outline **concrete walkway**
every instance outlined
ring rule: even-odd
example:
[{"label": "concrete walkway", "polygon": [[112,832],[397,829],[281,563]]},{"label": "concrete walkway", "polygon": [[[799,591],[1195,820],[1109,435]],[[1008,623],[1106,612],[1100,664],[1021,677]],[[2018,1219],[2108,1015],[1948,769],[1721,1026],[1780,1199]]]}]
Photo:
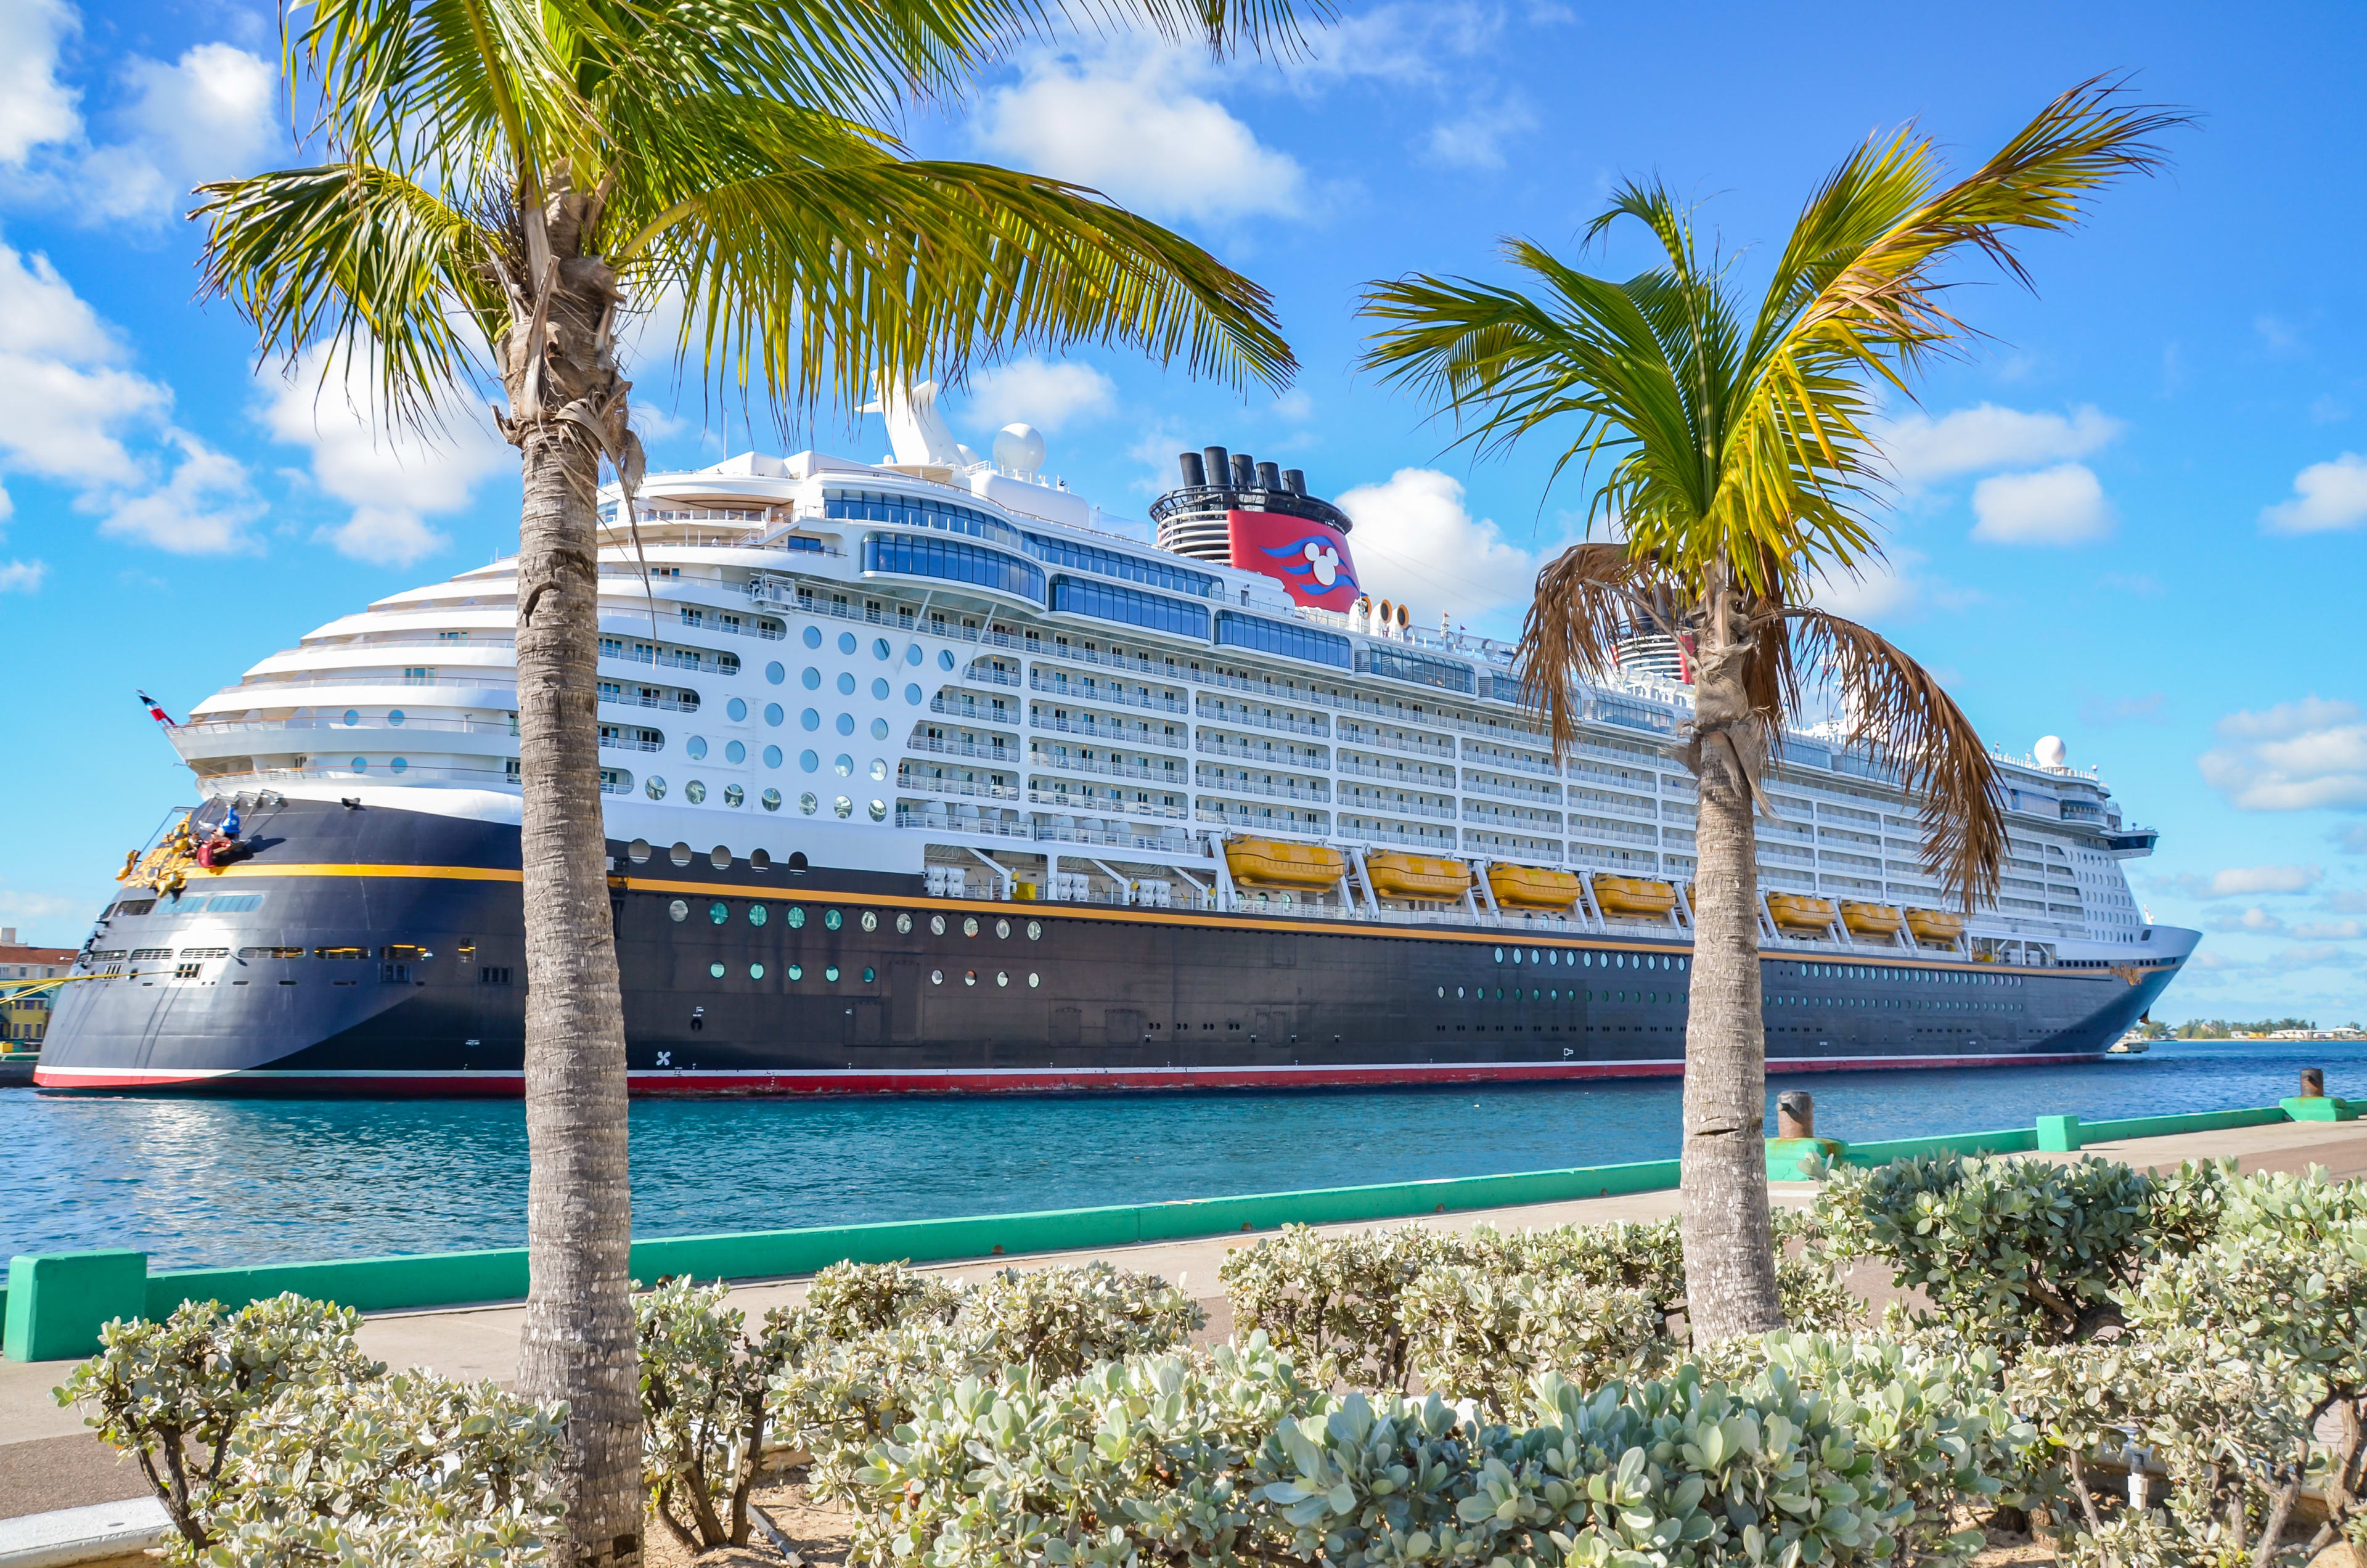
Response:
[{"label": "concrete walkway", "polygon": [[[85,1428],[78,1412],[60,1408],[49,1393],[73,1364],[0,1362],[0,1518],[143,1495],[147,1487],[136,1466],[123,1461]],[[2093,1145],[2081,1152],[2147,1168],[2173,1168],[2182,1160],[2236,1156],[2245,1170],[2300,1171],[2316,1164],[2338,1177],[2367,1177],[2367,1121],[2345,1123],[2295,1123]],[[506,1304],[468,1309],[379,1314],[366,1323],[359,1338],[367,1353],[395,1367],[422,1366],[451,1378],[513,1380],[523,1307]],[[1127,1269],[1156,1274],[1193,1291],[1209,1313],[1209,1335],[1221,1339],[1230,1329],[1230,1312],[1218,1289],[1218,1269],[1229,1252],[1262,1240],[1259,1235],[1229,1235],[1101,1250],[1012,1257],[933,1266],[927,1271],[958,1278],[1007,1267],[1037,1268],[1102,1258]],[[1672,1190],[1387,1222],[1423,1224],[1459,1234],[1483,1224],[1504,1229],[1661,1218],[1677,1213],[1678,1194]],[[754,1319],[774,1305],[801,1299],[806,1282],[800,1279],[734,1286],[732,1300]],[[1773,1191],[1779,1206],[1805,1205],[1816,1191],[1810,1184],[1779,1184]],[[2069,1160],[2080,1155],[2042,1155],[2022,1157]]]}]

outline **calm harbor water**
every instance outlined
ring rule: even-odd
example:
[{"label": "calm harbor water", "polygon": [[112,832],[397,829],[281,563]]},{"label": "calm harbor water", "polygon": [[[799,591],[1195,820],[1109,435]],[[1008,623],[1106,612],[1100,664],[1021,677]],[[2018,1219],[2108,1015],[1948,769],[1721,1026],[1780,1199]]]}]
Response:
[{"label": "calm harbor water", "polygon": [[[635,1234],[662,1235],[1017,1211],[1593,1165],[1671,1156],[1678,1147],[1678,1085],[1661,1081],[1483,1089],[1114,1097],[636,1102],[631,1115]],[[130,1096],[90,1099],[0,1091],[0,1254],[105,1247],[142,1248],[162,1268],[325,1258],[516,1245],[523,1240],[527,1160],[522,1108],[514,1103],[208,1100]],[[1816,1094],[1819,1132],[1855,1140],[2027,1125],[2040,1113],[2077,1112],[2089,1120],[2269,1104],[2293,1092],[2300,1066],[2323,1066],[2331,1093],[2367,1097],[2367,1043],[2168,1042],[2146,1055],[2067,1067],[1817,1075],[1777,1081]]]}]

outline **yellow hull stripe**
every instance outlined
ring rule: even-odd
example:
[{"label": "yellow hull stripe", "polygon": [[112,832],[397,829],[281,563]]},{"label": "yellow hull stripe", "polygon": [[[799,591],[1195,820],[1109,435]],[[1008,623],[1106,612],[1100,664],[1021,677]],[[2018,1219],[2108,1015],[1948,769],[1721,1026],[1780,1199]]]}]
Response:
[{"label": "yellow hull stripe", "polygon": [[[805,892],[793,887],[776,889],[740,884],[663,880],[610,874],[612,890],[713,897],[755,898],[767,902],[832,903],[1012,918],[1014,913],[1150,925],[1205,926],[1206,913],[1097,906],[1081,909],[1059,903],[985,902],[856,892]],[[1669,953],[1672,945],[1586,934],[1552,935],[1533,931],[1469,931],[1427,928],[1400,928],[1309,918],[1284,919],[1235,916],[1223,919],[1217,929],[1376,937],[1393,935],[1483,945],[1586,947],[1597,951]],[[191,868],[197,875],[221,877],[357,877],[436,879],[521,884],[523,872],[488,868],[363,863],[255,864],[241,863],[211,873]],[[1937,960],[1924,953],[1859,953],[1806,954],[1806,961],[1877,966],[1909,966],[1986,974],[2022,972],[2010,966]],[[2056,978],[2125,979],[2110,968],[2091,971],[2045,971]],[[1763,959],[1803,960],[1803,953],[1761,949]],[[1676,951],[1691,952],[1690,940],[1676,944]],[[2146,976],[2169,965],[2140,969]]]}]

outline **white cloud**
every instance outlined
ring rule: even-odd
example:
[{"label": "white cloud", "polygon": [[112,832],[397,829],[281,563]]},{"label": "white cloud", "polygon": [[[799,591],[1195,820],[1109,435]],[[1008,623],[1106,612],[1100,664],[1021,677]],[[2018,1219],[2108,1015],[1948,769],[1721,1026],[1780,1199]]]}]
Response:
[{"label": "white cloud", "polygon": [[2312,698],[2256,712],[2238,712],[2222,719],[2216,728],[2225,744],[2202,754],[2197,762],[2205,781],[2240,809],[2271,811],[2325,808],[2367,809],[2367,718],[2357,703]]},{"label": "white cloud", "polygon": [[1451,62],[1484,53],[1498,43],[1504,17],[1497,8],[1468,3],[1446,4],[1400,1],[1348,15],[1310,34],[1306,53],[1284,65],[1284,73],[1296,85],[1319,85],[1327,81],[1359,78],[1408,85],[1466,77],[1469,73]]},{"label": "white cloud", "polygon": [[2285,932],[2288,929],[2282,918],[2254,905],[2240,911],[2229,911],[2211,916],[2207,923],[2211,931],[2226,933],[2277,934]]},{"label": "white cloud", "polygon": [[1998,475],[1979,481],[1971,499],[1976,521],[1971,537],[1983,542],[2012,545],[2072,546],[2109,538],[2115,527],[2115,514],[2094,473],[2083,464],[2068,463],[2025,474]]},{"label": "white cloud", "polygon": [[1416,623],[1433,626],[1441,610],[1460,623],[1508,606],[1524,606],[1533,592],[1540,558],[1508,542],[1493,520],[1471,518],[1464,504],[1464,486],[1453,478],[1433,469],[1400,468],[1384,484],[1357,486],[1336,499],[1355,524],[1348,539],[1364,592],[1374,599],[1410,604]]},{"label": "white cloud", "polygon": [[11,560],[0,563],[0,592],[32,592],[38,591],[46,578],[48,569],[42,561]]},{"label": "white cloud", "polygon": [[1910,489],[1968,474],[2082,457],[2107,446],[2123,433],[2126,426],[2090,405],[2080,405],[2066,414],[2024,412],[1984,402],[1976,407],[1954,411],[1935,420],[1919,412],[1905,415],[1874,433],[1898,482]]},{"label": "white cloud", "polygon": [[[1108,377],[1093,367],[1074,361],[1048,362],[1032,355],[990,368],[970,378],[967,390],[968,417],[982,429],[991,431],[1021,420],[1050,434],[1073,420],[1088,420],[1109,412],[1116,402],[1116,387]],[[986,443],[974,443],[982,450]]]},{"label": "white cloud", "polygon": [[1476,106],[1460,117],[1436,124],[1423,141],[1422,149],[1426,161],[1444,167],[1493,170],[1506,165],[1505,142],[1535,130],[1539,121],[1524,96],[1513,91]]},{"label": "white cloud", "polygon": [[[0,472],[29,475],[74,489],[78,509],[102,515],[102,532],[151,543],[181,554],[252,548],[243,530],[255,515],[242,467],[169,422],[173,395],[168,387],[124,367],[120,336],[78,296],[44,254],[25,254],[0,242]],[[0,516],[10,505],[0,498]]]},{"label": "white cloud", "polygon": [[73,9],[59,0],[8,0],[0,6],[0,164],[19,164],[35,147],[72,137],[81,128],[75,93],[56,79],[60,43],[78,26]]},{"label": "white cloud", "polygon": [[1304,171],[1291,156],[1262,144],[1250,128],[1202,90],[1217,82],[1218,72],[1201,51],[1150,45],[1131,38],[1110,40],[1096,51],[1069,55],[1037,52],[1023,64],[1020,81],[987,94],[973,130],[982,146],[1030,170],[1093,186],[1131,209],[1159,218],[1223,221],[1260,215],[1291,216],[1303,206]]},{"label": "white cloud", "polygon": [[2288,894],[2306,891],[2323,878],[2322,868],[2315,864],[2271,865],[2224,869],[2213,874],[2203,897],[2214,898],[2267,894]]},{"label": "white cloud", "polygon": [[2367,458],[2346,452],[2333,461],[2316,463],[2302,469],[2293,481],[2294,499],[2262,509],[2261,523],[2264,531],[2282,534],[2302,534],[2347,530],[2367,523]]},{"label": "white cloud", "polygon": [[2291,928],[2291,934],[2297,938],[2311,941],[2339,941],[2355,940],[2367,935],[2367,923],[2356,919],[2334,921],[2305,921]]},{"label": "white cloud", "polygon": [[436,438],[386,426],[369,415],[367,382],[351,376],[322,348],[307,351],[290,373],[271,382],[260,418],[276,439],[310,449],[311,477],[324,492],[356,508],[345,523],[314,535],[351,558],[391,566],[408,565],[449,543],[422,514],[455,511],[469,505],[477,484],[515,464],[515,451],[470,408],[447,409],[444,434]]}]

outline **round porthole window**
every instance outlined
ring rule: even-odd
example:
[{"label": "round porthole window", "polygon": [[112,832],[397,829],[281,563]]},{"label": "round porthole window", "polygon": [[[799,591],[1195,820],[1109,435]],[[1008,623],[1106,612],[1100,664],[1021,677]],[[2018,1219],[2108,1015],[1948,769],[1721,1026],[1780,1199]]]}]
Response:
[{"label": "round porthole window", "polygon": [[909,934],[912,929],[912,919],[909,912],[900,912],[896,918],[896,929],[899,934]]},{"label": "round porthole window", "polygon": [[357,711],[349,709],[345,714],[343,722],[348,727],[355,727],[359,725],[360,716]]},{"label": "round porthole window", "polygon": [[923,649],[917,643],[908,646],[905,656],[905,662],[909,665],[917,667],[923,663],[925,656]]},{"label": "round porthole window", "polygon": [[787,714],[779,704],[768,704],[764,711],[764,719],[768,726],[778,728],[784,721]]},{"label": "round porthole window", "polygon": [[875,718],[870,724],[870,733],[876,740],[886,740],[890,731],[888,722],[883,718]]},{"label": "round porthole window", "polygon": [[800,794],[798,800],[798,807],[801,813],[810,817],[815,814],[818,808],[818,797],[810,792]]},{"label": "round porthole window", "polygon": [[820,765],[818,753],[810,750],[802,750],[799,757],[799,764],[801,771],[810,773],[816,772]]},{"label": "round porthole window", "polygon": [[933,969],[930,973],[930,980],[933,985],[942,985],[944,975],[942,969]]},{"label": "round porthole window", "polygon": [[825,966],[824,973],[824,977],[827,982],[835,983],[840,977],[840,972],[839,967],[833,964]]},{"label": "round porthole window", "polygon": [[1025,930],[1028,940],[1032,941],[1040,940],[1042,929],[1040,921],[1031,919],[1026,924]]},{"label": "round porthole window", "polygon": [[761,980],[764,976],[764,971],[762,964],[750,964],[749,968],[749,977],[753,980]]},{"label": "round porthole window", "polygon": [[841,735],[853,735],[855,731],[855,721],[851,714],[843,713],[837,716],[835,728]]},{"label": "round porthole window", "polygon": [[[366,773],[368,765],[367,759],[360,757],[352,758],[351,771],[357,773]],[[652,798],[663,795],[663,781],[653,781]]]},{"label": "round porthole window", "polygon": [[963,935],[975,938],[979,933],[980,924],[975,916],[964,917],[962,924]]},{"label": "round porthole window", "polygon": [[651,847],[646,840],[637,838],[628,845],[628,857],[636,864],[644,863],[651,858]]},{"label": "round porthole window", "polygon": [[748,908],[747,916],[750,925],[760,928],[768,922],[769,911],[766,906],[760,904],[753,904]]},{"label": "round porthole window", "polygon": [[406,771],[408,765],[406,758],[397,756],[391,760],[389,765],[391,772],[398,774]]},{"label": "round porthole window", "polygon": [[964,975],[964,985],[974,987],[977,983],[977,972],[973,970],[965,970]]},{"label": "round porthole window", "polygon": [[805,667],[802,671],[800,679],[803,686],[810,690],[818,690],[821,683],[821,674],[817,667]]},{"label": "round porthole window", "polygon": [[932,935],[942,936],[946,934],[946,925],[945,918],[941,915],[932,915],[929,923]]},{"label": "round porthole window", "polygon": [[818,710],[810,707],[802,710],[799,716],[799,722],[802,728],[810,732],[818,730],[821,727],[821,719]]},{"label": "round porthole window", "polygon": [[1008,939],[1012,928],[1007,919],[998,919],[995,922],[994,931],[998,939]]},{"label": "round porthole window", "polygon": [[822,642],[822,635],[820,627],[809,626],[803,632],[802,640],[809,649],[819,649]]},{"label": "round porthole window", "polygon": [[388,724],[392,727],[401,727],[405,721],[405,715],[402,709],[392,709],[388,716]]},{"label": "round porthole window", "polygon": [[919,684],[908,684],[905,688],[904,695],[908,705],[918,706],[923,701],[923,694]]},{"label": "round porthole window", "polygon": [[645,781],[644,789],[648,797],[653,800],[661,800],[665,797],[667,791],[667,783],[662,776],[652,775]]},{"label": "round porthole window", "polygon": [[875,911],[866,910],[861,914],[860,920],[861,929],[866,932],[872,932],[878,931],[878,918]]},{"label": "round porthole window", "polygon": [[784,666],[776,661],[767,663],[764,672],[768,683],[778,684],[783,682],[786,673]]},{"label": "round porthole window", "polygon": [[938,660],[941,669],[950,671],[956,667],[956,658],[950,649],[944,649],[939,651]]},{"label": "round porthole window", "polygon": [[786,974],[788,979],[793,982],[801,980],[803,976],[802,964],[792,964],[787,966]]},{"label": "round porthole window", "polygon": [[891,690],[889,682],[883,678],[876,678],[872,683],[871,690],[875,700],[885,702],[889,697]]},{"label": "round porthole window", "polygon": [[876,782],[884,781],[888,774],[888,763],[882,759],[873,759],[868,767],[869,776]]},{"label": "round porthole window", "polygon": [[695,805],[703,803],[707,795],[707,788],[702,780],[691,780],[685,786],[685,796],[687,801]]},{"label": "round porthole window", "polygon": [[693,760],[704,760],[708,754],[708,746],[704,737],[693,736],[687,739],[685,748],[686,754]]},{"label": "round porthole window", "polygon": [[764,765],[769,769],[778,769],[782,764],[785,758],[781,749],[776,746],[766,746],[761,754]]},{"label": "round porthole window", "polygon": [[843,915],[839,909],[832,908],[825,912],[823,923],[826,930],[836,931],[843,927]]},{"label": "round porthole window", "polygon": [[786,923],[792,929],[802,929],[807,922],[806,911],[800,906],[791,906],[785,916]]},{"label": "round porthole window", "polygon": [[833,761],[833,769],[839,777],[850,777],[854,771],[854,761],[851,756],[846,754],[841,754]]},{"label": "round porthole window", "polygon": [[720,979],[726,973],[725,965],[719,962],[710,964],[709,972],[711,977]]},{"label": "round porthole window", "polygon": [[870,966],[866,966],[863,969],[861,977],[863,982],[866,984],[874,983],[877,977],[876,969]]},{"label": "round porthole window", "polygon": [[719,926],[728,922],[730,912],[728,904],[723,901],[718,900],[711,903],[708,911],[711,923]]},{"label": "round porthole window", "polygon": [[868,804],[867,812],[869,819],[876,823],[884,821],[887,816],[888,808],[884,800],[875,798]]},{"label": "round porthole window", "polygon": [[736,808],[744,805],[745,794],[743,787],[736,783],[726,786],[724,793],[724,801],[728,807]]},{"label": "round porthole window", "polygon": [[841,634],[838,639],[839,651],[843,654],[851,655],[855,651],[857,645],[857,638],[850,632]]},{"label": "round porthole window", "polygon": [[884,637],[874,640],[872,651],[877,660],[887,661],[894,656],[891,645]]},{"label": "round porthole window", "polygon": [[998,971],[995,976],[995,983],[1000,987],[1007,987],[1009,981],[1008,973]]},{"label": "round porthole window", "polygon": [[1029,988],[1038,988],[1040,985],[1040,978],[1037,973],[1031,972],[1026,978]]},{"label": "round porthole window", "polygon": [[851,818],[854,807],[853,800],[849,796],[840,795],[834,800],[832,808],[835,816],[843,820]]},{"label": "round porthole window", "polygon": [[1494,961],[1501,964],[1505,960],[1505,953],[1502,948],[1499,947],[1494,950]]},{"label": "round porthole window", "polygon": [[686,866],[691,861],[691,852],[686,842],[678,841],[669,849],[669,860],[677,867]]},{"label": "round porthole window", "polygon": [[744,700],[735,696],[728,701],[726,709],[728,716],[735,722],[743,720],[747,717],[748,706]]},{"label": "round porthole window", "polygon": [[856,688],[856,681],[855,676],[848,672],[843,672],[837,677],[836,687],[842,694],[853,694]]},{"label": "round porthole window", "polygon": [[678,898],[671,901],[668,906],[668,912],[672,921],[678,922],[685,921],[688,912],[687,902]]},{"label": "round porthole window", "polygon": [[743,762],[746,756],[746,750],[742,742],[735,739],[728,742],[725,749],[725,760],[729,762],[735,764]]}]

